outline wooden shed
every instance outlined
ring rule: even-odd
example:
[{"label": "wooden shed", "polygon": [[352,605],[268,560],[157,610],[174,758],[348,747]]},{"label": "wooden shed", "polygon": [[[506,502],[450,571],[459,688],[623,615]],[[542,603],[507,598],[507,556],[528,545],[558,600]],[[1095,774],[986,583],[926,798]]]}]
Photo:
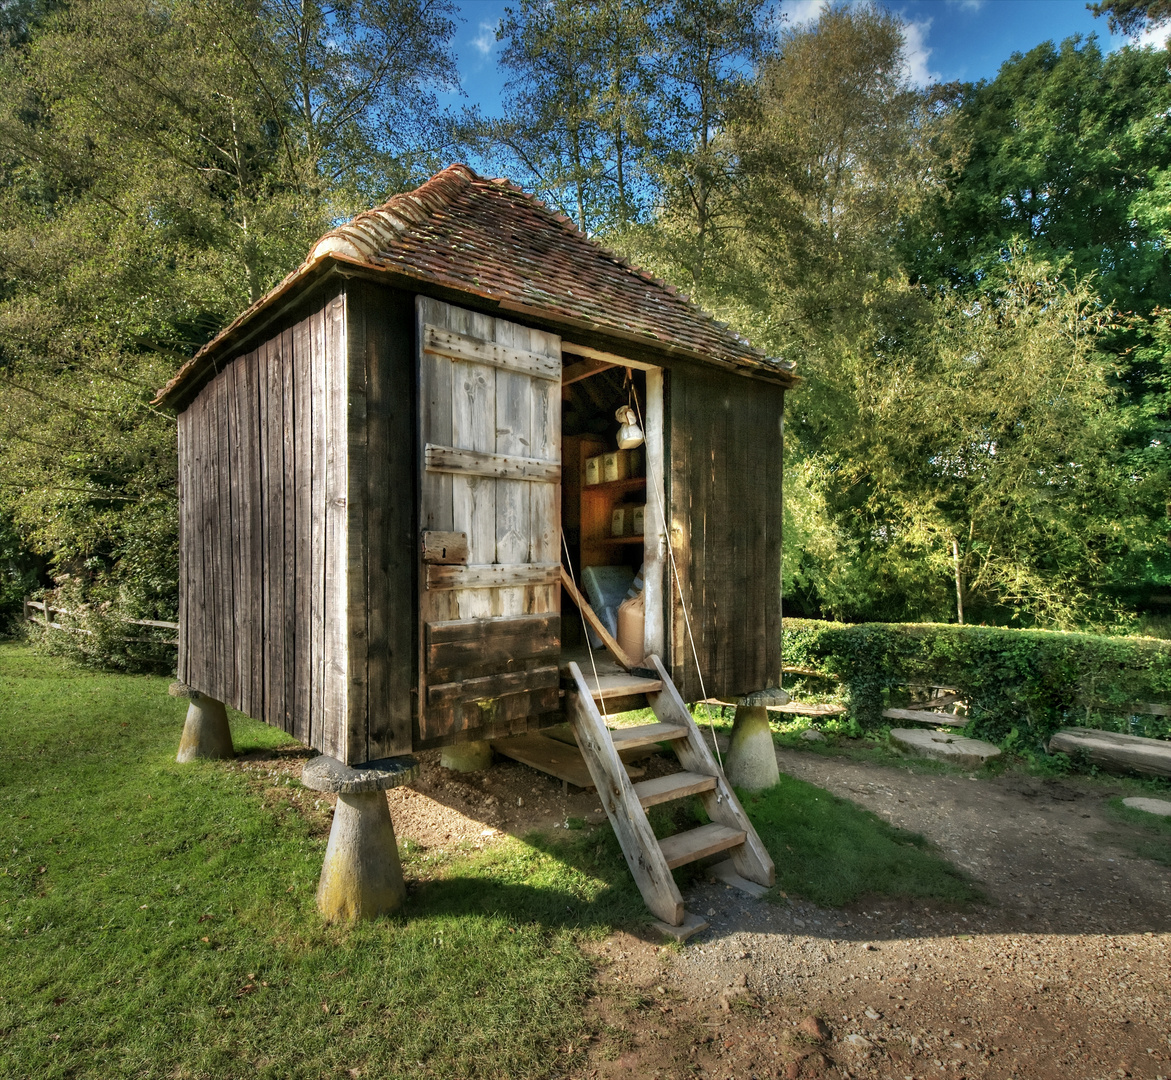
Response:
[{"label": "wooden shed", "polygon": [[[564,659],[587,645],[576,609],[561,610],[563,562],[578,584],[599,566],[642,575],[645,610],[642,654],[659,656],[686,701],[708,696],[735,697],[780,684],[781,439],[784,391],[796,381],[789,364],[767,357],[667,285],[606,250],[519,188],[454,164],[424,184],[326,234],[301,266],[186,363],[156,401],[178,413],[181,567],[178,678],[194,689],[274,726],[347,765],[540,727],[564,718]],[[615,409],[633,402],[647,439],[641,452],[617,453]]]}]

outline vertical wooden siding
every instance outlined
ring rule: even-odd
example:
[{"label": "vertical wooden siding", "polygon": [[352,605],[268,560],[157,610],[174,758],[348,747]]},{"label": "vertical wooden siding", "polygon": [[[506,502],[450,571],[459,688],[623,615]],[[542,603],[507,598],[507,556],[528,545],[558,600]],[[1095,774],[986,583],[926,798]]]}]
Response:
[{"label": "vertical wooden siding", "polygon": [[[669,514],[676,561],[707,694],[729,697],[780,684],[780,572],[782,511],[781,454],[782,388],[721,372],[679,366],[669,376]],[[676,584],[670,583],[672,676],[687,701],[702,697]]]},{"label": "vertical wooden siding", "polygon": [[366,760],[409,753],[412,748],[412,692],[415,684],[416,572],[417,553],[415,435],[416,425],[414,296],[353,280],[347,287],[347,321],[350,380],[350,634],[350,725],[354,733],[365,724]]},{"label": "vertical wooden siding", "polygon": [[345,297],[334,292],[260,346],[228,363],[179,417],[182,537],[179,676],[192,687],[285,731],[323,753],[351,762],[366,758],[365,740],[352,737],[348,707],[347,548],[347,346]]}]

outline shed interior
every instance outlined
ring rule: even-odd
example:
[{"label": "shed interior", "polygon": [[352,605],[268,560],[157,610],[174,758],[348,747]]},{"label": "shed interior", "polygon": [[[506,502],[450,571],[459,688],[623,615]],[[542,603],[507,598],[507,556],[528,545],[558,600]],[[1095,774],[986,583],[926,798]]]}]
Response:
[{"label": "shed interior", "polygon": [[[622,356],[603,361],[598,355],[579,359],[572,354],[573,345],[563,342],[566,353],[562,384],[562,463],[561,518],[564,541],[562,557],[583,593],[614,635],[618,637],[618,607],[623,600],[640,593],[643,612],[648,599],[660,610],[663,600],[657,553],[653,539],[657,508],[653,475],[662,485],[664,448],[662,440],[662,370],[628,364]],[[601,640],[584,626],[579,612],[568,609],[562,624],[562,650],[567,654],[581,660],[589,643],[596,651],[602,648]],[[623,406],[630,407],[646,437],[641,445],[623,452],[617,444],[620,422],[615,413]],[[627,649],[636,659],[663,646],[654,616],[649,620],[652,641],[647,639],[645,614],[641,631],[634,631],[640,643]],[[633,623],[629,617],[623,620],[624,639],[629,644]],[[648,382],[660,392],[648,398]],[[644,586],[648,575],[655,577],[649,590]]]}]

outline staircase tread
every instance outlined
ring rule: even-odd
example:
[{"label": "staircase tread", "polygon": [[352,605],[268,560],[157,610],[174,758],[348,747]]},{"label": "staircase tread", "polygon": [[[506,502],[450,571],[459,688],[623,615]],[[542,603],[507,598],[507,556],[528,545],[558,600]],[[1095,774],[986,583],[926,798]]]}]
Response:
[{"label": "staircase tread", "polygon": [[631,747],[645,745],[656,742],[685,738],[688,734],[687,728],[681,724],[658,722],[657,723],[614,729],[610,729],[611,739],[616,749],[621,751]]},{"label": "staircase tread", "polygon": [[671,869],[743,843],[746,838],[746,832],[722,825],[711,823],[686,832],[680,833],[659,841],[659,845],[668,865]]},{"label": "staircase tread", "polygon": [[663,776],[657,777],[634,784],[634,790],[643,808],[709,790],[713,790],[716,785],[716,777],[693,772],[683,771]]},{"label": "staircase tread", "polygon": [[[495,751],[529,767],[586,790],[593,790],[595,786],[583,756],[576,743],[570,744],[551,738],[539,732],[528,733],[490,740],[490,744]],[[623,765],[629,777],[634,778],[645,773],[645,768],[624,761]]]},{"label": "staircase tread", "polygon": [[663,689],[662,681],[623,673],[599,674],[596,679],[592,672],[583,672],[583,678],[594,699],[600,701],[606,698],[617,698],[657,692]]}]

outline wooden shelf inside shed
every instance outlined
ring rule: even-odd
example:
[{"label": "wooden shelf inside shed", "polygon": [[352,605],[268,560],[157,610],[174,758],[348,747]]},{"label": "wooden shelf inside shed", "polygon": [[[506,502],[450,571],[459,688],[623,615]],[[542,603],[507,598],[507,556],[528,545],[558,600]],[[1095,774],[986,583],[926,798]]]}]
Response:
[{"label": "wooden shelf inside shed", "polygon": [[582,497],[590,495],[605,496],[609,498],[646,487],[646,476],[637,476],[624,479],[599,483],[592,485],[582,485]]}]

